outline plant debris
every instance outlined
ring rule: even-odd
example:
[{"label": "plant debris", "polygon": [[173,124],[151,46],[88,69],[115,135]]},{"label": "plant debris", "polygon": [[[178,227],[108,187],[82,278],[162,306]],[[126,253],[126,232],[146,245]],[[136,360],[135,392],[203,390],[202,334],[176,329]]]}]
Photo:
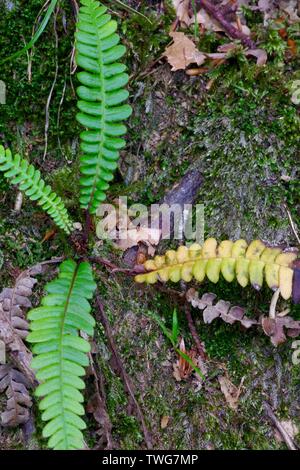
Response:
[{"label": "plant debris", "polygon": [[30,416],[29,410],[32,405],[32,401],[29,395],[28,389],[32,386],[23,373],[17,370],[11,365],[0,365],[0,391],[1,393],[5,392],[7,397],[6,409],[0,414],[2,426],[13,427],[27,422]]},{"label": "plant debris", "polygon": [[238,407],[239,398],[241,393],[243,381],[245,379],[242,379],[240,384],[238,388],[230,381],[228,377],[224,376],[219,376],[218,379],[221,389],[222,392],[230,408],[236,411]]}]

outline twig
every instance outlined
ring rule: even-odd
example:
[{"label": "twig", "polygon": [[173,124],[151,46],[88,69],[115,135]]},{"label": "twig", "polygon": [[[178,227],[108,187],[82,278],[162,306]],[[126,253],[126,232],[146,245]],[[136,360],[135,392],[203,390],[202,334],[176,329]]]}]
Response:
[{"label": "twig", "polygon": [[197,333],[195,325],[191,315],[190,305],[186,303],[184,309],[185,307],[185,312],[188,323],[189,328],[191,333],[198,352],[200,356],[203,360],[206,360],[207,358],[202,345],[199,337]]},{"label": "twig", "polygon": [[291,225],[291,228],[298,243],[300,246],[300,238],[299,236],[295,225],[290,212],[286,204],[284,204],[284,207],[287,213],[290,225]]},{"label": "twig", "polygon": [[264,405],[265,411],[267,416],[275,426],[280,433],[285,442],[287,446],[290,450],[297,450],[297,448],[294,442],[291,437],[284,428],[280,422],[275,415],[269,403],[265,402],[264,401]]},{"label": "twig", "polygon": [[123,268],[120,267],[114,264],[110,261],[104,258],[98,257],[89,257],[89,260],[94,263],[100,264],[104,266],[109,269],[112,273],[123,273],[132,276],[146,272],[145,268],[141,265],[136,265],[133,269]]},{"label": "twig", "polygon": [[228,21],[227,21],[223,15],[223,11],[218,7],[214,6],[209,0],[198,0],[198,4],[206,10],[224,29],[225,31],[231,38],[240,40],[243,45],[252,49],[256,47],[255,43],[247,35],[240,31],[233,25]]},{"label": "twig", "polygon": [[51,87],[50,92],[47,99],[45,111],[45,131],[44,129],[45,142],[43,158],[43,160],[45,160],[48,148],[48,137],[49,125],[50,113],[49,111],[50,105],[52,98],[53,93],[57,80],[59,68],[58,63],[58,36],[56,28],[56,22],[58,11],[58,6],[55,14],[54,17],[54,22],[55,48],[55,58],[56,62],[55,69],[55,73],[53,81]]},{"label": "twig", "polygon": [[[99,364],[94,363],[93,357],[91,353],[89,353],[90,365],[93,374],[96,391],[97,401],[98,408],[100,408],[100,416],[96,416],[100,419],[98,421],[102,426],[103,432],[106,442],[105,450],[110,450],[114,449],[114,444],[111,432],[112,430],[112,425],[107,408],[106,401],[106,396],[104,383],[102,375]],[[102,448],[101,444],[103,444],[103,438],[102,441],[97,443],[95,449],[98,449]]]},{"label": "twig", "polygon": [[133,386],[130,378],[124,368],[123,364],[116,347],[113,337],[111,328],[108,320],[105,313],[103,305],[98,292],[96,292],[96,302],[98,308],[96,312],[96,316],[97,320],[101,322],[104,328],[110,349],[113,355],[117,370],[123,381],[131,402],[135,410],[137,418],[138,418],[141,424],[147,449],[153,449],[152,442],[148,429],[146,425],[142,411],[135,397],[133,390]]}]

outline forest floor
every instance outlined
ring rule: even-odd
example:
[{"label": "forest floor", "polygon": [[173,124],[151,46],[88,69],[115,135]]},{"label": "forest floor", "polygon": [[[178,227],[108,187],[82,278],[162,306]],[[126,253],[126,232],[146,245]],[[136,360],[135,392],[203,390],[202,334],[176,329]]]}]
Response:
[{"label": "forest floor", "polygon": [[[259,238],[268,243],[289,246],[298,246],[287,212],[287,207],[296,226],[300,227],[299,197],[299,108],[291,100],[291,84],[300,77],[300,59],[294,49],[300,46],[300,22],[280,24],[276,18],[265,25],[263,12],[248,10],[245,14],[247,24],[269,56],[266,64],[259,67],[254,59],[238,53],[195,76],[188,75],[185,70],[172,71],[163,54],[171,40],[169,33],[177,16],[170,2],[146,2],[132,1],[127,3],[148,18],[108,3],[120,22],[123,41],[128,47],[127,62],[130,76],[129,91],[134,112],[128,123],[127,146],[122,154],[118,172],[108,194],[109,203],[120,195],[127,196],[130,203],[138,202],[147,205],[157,202],[190,170],[199,170],[203,178],[195,203],[204,204],[205,237],[215,237],[219,240],[244,238],[248,240]],[[296,446],[300,446],[300,366],[292,363],[292,337],[276,348],[259,328],[245,329],[216,320],[210,325],[204,324],[200,310],[192,309],[198,335],[205,346],[207,374],[203,382],[191,372],[185,380],[176,380],[173,369],[178,357],[152,315],[159,315],[171,328],[173,309],[177,308],[181,335],[189,350],[194,344],[182,306],[173,290],[160,291],[155,286],[141,287],[126,275],[110,271],[99,265],[96,275],[101,298],[125,369],[132,380],[136,397],[141,407],[155,449],[286,449],[286,444],[268,417],[265,404],[269,403],[279,422],[285,425]],[[83,223],[77,201],[78,188],[77,167],[79,125],[75,122],[75,96],[76,76],[69,73],[74,19],[70,3],[61,0],[55,23],[51,22],[30,56],[23,56],[14,63],[8,62],[1,69],[0,78],[7,82],[7,105],[0,105],[0,140],[14,149],[21,152],[40,169],[54,188],[65,200],[74,220]],[[0,288],[13,285],[17,273],[42,260],[72,253],[67,237],[55,231],[48,218],[25,198],[18,214],[14,210],[17,192],[0,176]],[[94,341],[93,358],[103,377],[108,414],[112,425],[112,436],[116,449],[145,449],[145,441],[139,421],[134,414],[122,381],[115,370],[103,328],[98,324]],[[32,26],[41,6],[39,0],[12,2],[10,9],[0,0],[0,31],[6,31],[6,37],[0,39],[1,58],[20,48],[21,38],[30,38]],[[207,281],[200,286],[192,285],[201,293],[214,292],[218,298],[246,308],[248,316],[255,318],[268,312],[272,293],[267,287],[258,292],[250,287],[243,289],[236,283],[219,282],[217,286]],[[231,41],[223,32],[200,31],[195,39],[194,28],[178,28],[194,40],[200,50],[216,52],[218,46]],[[124,254],[111,243],[98,240],[91,248],[94,255],[108,259],[117,265],[125,266]],[[24,449],[24,434],[21,429],[0,428],[0,449]],[[96,447],[103,430],[91,412],[84,438],[90,448]],[[44,448],[37,408],[33,405],[36,431],[25,444],[27,448]],[[55,83],[49,110],[48,148],[45,159],[45,108],[54,79]],[[279,312],[289,306],[294,319],[300,320],[300,308],[281,300],[278,305]],[[33,303],[38,304],[45,283],[42,279],[35,291]],[[86,401],[93,393],[93,380],[87,377]],[[160,243],[157,254],[177,243]],[[178,292],[187,288],[181,283]],[[230,401],[235,393],[235,405]]]}]

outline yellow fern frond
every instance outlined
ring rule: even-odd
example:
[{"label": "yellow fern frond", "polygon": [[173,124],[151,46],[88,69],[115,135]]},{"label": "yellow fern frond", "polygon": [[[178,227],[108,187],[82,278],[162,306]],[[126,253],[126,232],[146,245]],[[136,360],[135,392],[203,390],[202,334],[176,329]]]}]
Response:
[{"label": "yellow fern frond", "polygon": [[197,242],[189,246],[180,246],[177,251],[169,250],[162,256],[157,256],[153,259],[145,262],[144,267],[149,272],[135,276],[135,282],[153,284],[158,281],[167,282],[167,281],[178,282],[182,280],[188,282],[194,278],[201,283],[206,277],[211,281],[217,284],[221,273],[226,281],[232,282],[235,278],[242,287],[246,287],[249,283],[256,289],[260,289],[265,281],[272,290],[280,289],[281,296],[285,299],[289,299],[292,294],[294,269],[292,264],[297,258],[297,252],[293,251],[285,252],[281,249],[276,247],[267,247],[261,240],[254,240],[248,245],[245,240],[238,240],[234,242],[229,240],[222,241],[219,245],[214,238],[208,238],[201,247]]}]

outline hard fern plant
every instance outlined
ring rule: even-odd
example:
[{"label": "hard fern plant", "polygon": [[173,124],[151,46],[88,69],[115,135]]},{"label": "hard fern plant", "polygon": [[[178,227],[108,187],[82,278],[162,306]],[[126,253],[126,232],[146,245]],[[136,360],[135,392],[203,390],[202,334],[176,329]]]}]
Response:
[{"label": "hard fern plant", "polygon": [[[76,255],[75,260],[70,259],[60,264],[58,277],[45,286],[47,294],[41,301],[41,305],[29,311],[30,332],[26,339],[32,346],[34,356],[31,365],[36,372],[36,378],[39,382],[36,392],[44,423],[43,436],[48,439],[48,446],[56,450],[84,449],[84,437],[82,432],[86,426],[84,421],[83,394],[85,369],[89,363],[88,356],[90,345],[86,337],[93,335],[95,321],[91,313],[91,302],[96,288],[90,263]],[[80,206],[90,214],[95,214],[100,203],[104,201],[118,163],[120,149],[124,148],[125,142],[122,137],[126,131],[123,121],[130,116],[132,109],[126,102],[129,95],[125,87],[128,81],[125,64],[118,62],[126,51],[116,31],[118,25],[107,12],[107,8],[95,0],[81,0],[75,36],[76,62],[80,70],[77,75],[79,83],[77,90],[79,111],[76,116],[83,129],[80,135]],[[244,240],[222,242],[218,245],[216,239],[210,238],[201,246],[197,244],[179,247],[177,251],[169,250],[166,254],[147,261],[144,265],[145,272],[135,277],[137,283],[174,282],[195,280],[202,282],[206,277],[213,282],[218,282],[220,274],[229,282],[236,279],[243,288],[249,283],[260,289],[265,279],[270,289],[279,289],[283,298],[298,297],[294,287],[297,270],[293,265],[298,255],[293,252],[284,252],[279,248],[271,248],[257,240],[248,245]],[[41,207],[68,236],[73,231],[73,224],[61,198],[44,181],[39,170],[17,154],[13,157],[10,150],[0,146],[0,171],[32,200],[37,202]],[[49,7],[49,16],[57,1],[52,0]]]},{"label": "hard fern plant", "polygon": [[[40,400],[39,407],[42,412],[42,420],[48,423],[43,427],[43,437],[49,438],[48,447],[58,450],[84,449],[84,441],[82,431],[86,426],[80,415],[84,415],[82,390],[85,386],[82,377],[89,362],[87,354],[90,349],[89,342],[81,336],[81,332],[92,337],[95,321],[91,314],[91,302],[96,286],[93,277],[91,265],[86,261],[77,262],[71,259],[60,264],[58,277],[46,286],[47,295],[42,299],[41,306],[31,310],[27,315],[30,322],[30,333],[26,340],[34,345],[32,349],[34,356],[31,366],[36,372],[36,378],[40,383],[36,390],[36,395]],[[108,9],[95,0],[81,0],[76,30],[76,63],[82,69],[78,74],[79,86],[77,90],[79,111],[76,118],[84,128],[80,136],[82,156],[80,158],[80,206],[91,214],[95,214],[99,204],[104,200],[118,163],[119,151],[125,144],[125,140],[120,137],[126,133],[126,127],[121,123],[133,112],[127,102],[129,92],[124,88],[128,81],[128,76],[125,72],[126,66],[118,61],[126,51],[125,47],[119,44],[121,38],[116,34],[117,24],[106,11]],[[6,178],[40,206],[68,236],[73,230],[73,223],[62,200],[41,177],[41,172],[18,154],[13,156],[10,150],[0,145],[0,169]],[[50,16],[53,9],[49,9]]]}]

